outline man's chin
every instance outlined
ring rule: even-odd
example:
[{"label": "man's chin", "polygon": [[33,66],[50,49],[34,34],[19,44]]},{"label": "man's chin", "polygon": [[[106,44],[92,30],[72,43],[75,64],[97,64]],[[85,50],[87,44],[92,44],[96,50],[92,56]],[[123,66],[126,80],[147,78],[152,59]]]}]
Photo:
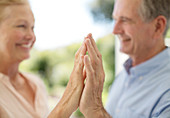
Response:
[{"label": "man's chin", "polygon": [[129,55],[130,51],[126,48],[120,48],[120,52],[125,54]]}]

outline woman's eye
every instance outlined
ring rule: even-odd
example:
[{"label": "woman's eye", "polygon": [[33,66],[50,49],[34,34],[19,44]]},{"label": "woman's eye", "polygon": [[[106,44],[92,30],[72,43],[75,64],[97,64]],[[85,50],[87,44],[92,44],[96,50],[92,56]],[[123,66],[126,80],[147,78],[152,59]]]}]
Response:
[{"label": "woman's eye", "polygon": [[34,26],[30,29],[34,30]]},{"label": "woman's eye", "polygon": [[27,26],[23,25],[18,25],[17,27],[25,28]]}]

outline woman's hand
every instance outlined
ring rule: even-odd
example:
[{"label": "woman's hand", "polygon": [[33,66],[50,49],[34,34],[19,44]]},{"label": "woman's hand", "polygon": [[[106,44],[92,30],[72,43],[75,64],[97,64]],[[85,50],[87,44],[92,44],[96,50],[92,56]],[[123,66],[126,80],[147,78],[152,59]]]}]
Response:
[{"label": "woman's hand", "polygon": [[70,115],[78,108],[80,100],[81,95],[83,90],[84,84],[84,82],[85,76],[83,76],[84,62],[83,63],[84,57],[84,56],[86,53],[86,47],[84,43],[83,43],[81,47],[79,49],[75,55],[75,59],[73,71],[72,72],[68,83],[64,93],[61,99],[57,105],[54,109],[49,116],[49,118],[69,118]]}]

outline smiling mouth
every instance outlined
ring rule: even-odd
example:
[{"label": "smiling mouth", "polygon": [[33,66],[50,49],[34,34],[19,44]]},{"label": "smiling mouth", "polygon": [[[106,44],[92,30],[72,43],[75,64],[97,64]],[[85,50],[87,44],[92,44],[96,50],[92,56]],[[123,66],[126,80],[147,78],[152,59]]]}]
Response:
[{"label": "smiling mouth", "polygon": [[121,39],[121,41],[124,41],[122,42],[126,41],[130,41],[132,39],[128,38],[126,39]]},{"label": "smiling mouth", "polygon": [[119,40],[122,42],[130,41],[132,39],[126,36],[122,36],[118,35]]},{"label": "smiling mouth", "polygon": [[31,48],[32,47],[32,43],[27,43],[29,44],[17,44],[17,46],[20,46],[24,48]]},{"label": "smiling mouth", "polygon": [[129,38],[121,38],[119,37],[120,42],[128,42],[132,40]]}]

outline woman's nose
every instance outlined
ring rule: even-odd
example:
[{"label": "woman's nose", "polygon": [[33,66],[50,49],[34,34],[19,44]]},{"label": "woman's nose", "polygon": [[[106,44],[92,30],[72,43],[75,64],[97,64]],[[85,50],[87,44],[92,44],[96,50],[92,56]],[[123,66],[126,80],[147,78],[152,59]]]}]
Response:
[{"label": "woman's nose", "polygon": [[28,29],[26,35],[26,39],[31,40],[35,40],[35,34],[33,30],[32,29]]}]

